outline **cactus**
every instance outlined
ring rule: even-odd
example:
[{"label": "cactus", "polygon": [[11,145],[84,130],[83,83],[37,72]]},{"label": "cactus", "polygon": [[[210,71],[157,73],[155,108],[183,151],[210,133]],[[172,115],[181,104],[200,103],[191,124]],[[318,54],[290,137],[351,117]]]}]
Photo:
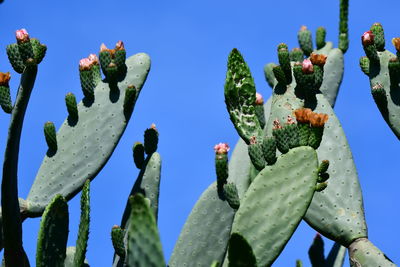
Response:
[{"label": "cactus", "polygon": [[[316,31],[315,48],[310,31],[303,25],[297,35],[300,48],[291,49],[283,42],[276,48],[278,64],[270,63],[264,66],[265,78],[274,91],[266,103],[257,91],[250,69],[241,53],[235,47],[229,55],[224,91],[225,103],[230,119],[240,138],[230,158],[228,154],[230,147],[225,143],[215,144],[215,180],[203,193],[187,219],[170,258],[168,266],[207,266],[218,267],[271,266],[281,254],[303,219],[318,232],[309,250],[311,265],[315,267],[341,267],[348,248],[350,265],[359,267],[396,266],[384,253],[369,240],[359,179],[350,148],[340,122],[333,109],[343,76],[345,54],[349,45],[347,20],[349,0],[341,0],[338,49],[326,40],[327,30],[320,26]],[[44,124],[44,138],[47,144],[47,151],[26,199],[18,198],[18,156],[23,121],[40,62],[44,59],[47,48],[23,29],[16,31],[16,43],[6,47],[7,55],[14,70],[22,75],[14,105],[11,97],[9,72],[0,73],[0,107],[11,116],[3,167],[1,221],[4,235],[0,240],[5,247],[3,266],[30,266],[22,241],[22,222],[29,217],[42,217],[37,243],[36,266],[89,266],[86,254],[88,247],[90,215],[89,184],[107,163],[125,130],[150,67],[150,62],[146,53],[127,58],[124,43],[119,40],[112,50],[101,44],[99,56],[92,54],[79,61],[79,77],[84,97],[80,103],[72,92],[64,96],[68,116],[59,128],[52,121]],[[166,266],[157,224],[158,218],[161,171],[161,158],[158,152],[159,132],[153,123],[144,133],[143,143],[136,142],[132,149],[134,164],[140,171],[131,191],[119,226],[112,227],[110,241],[114,248],[113,266]],[[396,55],[385,50],[385,39],[382,25],[376,22],[362,37],[362,45],[366,55],[359,60],[361,70],[369,77],[372,95],[383,117],[396,136],[400,139],[399,114],[400,38],[393,38]],[[81,214],[76,247],[67,247],[69,222],[68,201],[81,191]],[[323,236],[335,241],[329,254],[325,256]],[[298,259],[295,266],[304,266]]]}]

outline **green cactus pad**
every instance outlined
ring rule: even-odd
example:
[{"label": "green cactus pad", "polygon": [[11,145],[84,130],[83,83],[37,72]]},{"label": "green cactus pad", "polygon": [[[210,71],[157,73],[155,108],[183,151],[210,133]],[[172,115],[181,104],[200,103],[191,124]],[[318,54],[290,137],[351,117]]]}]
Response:
[{"label": "green cactus pad", "polygon": [[277,64],[271,63],[269,63],[264,66],[264,72],[265,78],[267,82],[271,88],[275,88],[274,87],[277,82],[277,81],[273,72],[273,70],[276,65]]},{"label": "green cactus pad", "polygon": [[319,49],[323,48],[325,46],[326,42],[325,40],[326,36],[326,29],[323,27],[318,27],[316,33],[316,48]]},{"label": "green cactus pad", "polygon": [[395,77],[390,77],[389,69],[388,67],[390,59],[396,56],[387,50],[382,51],[384,52],[378,52],[379,60],[379,64],[373,61],[370,61],[368,77],[369,75],[371,90],[374,86],[378,85],[382,86],[385,91],[386,95],[387,102],[386,107],[383,103],[379,108],[383,117],[396,136],[400,139],[400,90],[399,86],[397,82],[392,82],[390,78],[397,78]]},{"label": "green cactus pad", "polygon": [[340,123],[326,99],[322,94],[318,94],[317,97],[318,104],[314,112],[323,113],[328,114],[329,118],[325,126],[322,142],[317,151],[319,159],[329,159],[329,175],[330,173],[329,185],[324,191],[316,193],[310,206],[306,214],[305,219],[312,227],[325,236],[347,247],[354,239],[367,236],[367,231],[364,214],[362,196],[357,173],[349,146]]},{"label": "green cactus pad", "polygon": [[29,216],[36,216],[40,215],[49,201],[57,194],[61,194],[68,200],[78,193],[87,179],[93,179],[106,163],[114,150],[126,127],[131,114],[124,113],[123,107],[125,91],[128,86],[133,85],[139,92],[145,81],[150,68],[150,58],[145,54],[138,54],[129,58],[126,63],[128,70],[125,80],[118,84],[119,94],[114,90],[110,91],[109,84],[100,81],[95,90],[94,103],[78,103],[79,120],[74,124],[70,124],[69,120],[65,121],[57,133],[58,139],[58,149],[56,154],[45,156],[27,199]]},{"label": "green cactus pad", "polygon": [[233,49],[229,55],[228,60],[228,67],[225,84],[225,102],[232,122],[241,138],[248,144],[253,136],[256,137],[257,141],[262,141],[262,130],[256,115],[254,107],[256,99],[256,93],[254,81],[249,68],[240,53],[237,49]]},{"label": "green cactus pad", "polygon": [[233,233],[230,238],[229,241],[228,249],[229,267],[255,267],[257,266],[255,257],[251,247],[248,243],[244,237],[237,233]]},{"label": "green cactus pad", "polygon": [[115,252],[120,258],[124,259],[126,254],[126,250],[124,242],[124,237],[126,233],[126,231],[120,227],[118,226],[114,226],[112,229],[111,234],[111,238],[112,242]]},{"label": "green cactus pad", "polygon": [[87,248],[89,236],[90,211],[90,180],[86,180],[82,190],[81,197],[81,213],[78,233],[78,237],[76,243],[76,250],[74,260],[75,266],[83,266],[84,264]]},{"label": "green cactus pad", "polygon": [[343,77],[344,69],[344,59],[342,50],[336,48],[330,49],[326,49],[322,48],[321,50],[314,51],[314,53],[319,54],[323,54],[327,55],[327,59],[324,68],[323,81],[321,87],[320,85],[320,90],[324,95],[327,99],[332,107],[334,106]]},{"label": "green cactus pad", "polygon": [[[271,166],[266,166],[257,176],[251,184],[241,201],[240,207],[237,212],[232,227],[232,233],[239,233],[246,239],[253,250],[259,266],[270,266],[281,252],[302,219],[313,197],[317,178],[318,159],[315,150],[309,147],[299,147],[291,150],[286,154],[279,157],[277,162]],[[227,259],[223,266],[227,266]]]},{"label": "green cactus pad", "polygon": [[371,243],[368,239],[364,238],[360,238],[351,244],[349,247],[350,267],[356,267],[360,266],[365,267],[377,267],[375,266],[384,267],[394,267],[396,266],[387,256]]},{"label": "green cactus pad", "polygon": [[72,93],[67,93],[65,97],[65,100],[68,113],[71,120],[77,120],[78,118],[78,112],[76,98],[74,94]]},{"label": "green cactus pad", "polygon": [[[349,146],[342,128],[327,99],[321,94],[317,94],[314,112],[328,114],[329,118],[326,124],[322,141],[317,151],[319,158],[330,160],[330,175],[329,186],[322,192],[316,193],[312,202],[306,214],[305,219],[312,227],[325,236],[334,240],[345,246],[349,244],[353,239],[367,236],[362,197],[357,173]],[[272,118],[277,118],[283,120],[295,110],[303,106],[302,100],[296,97],[294,90],[295,84],[293,82],[284,95],[273,95],[270,120],[267,124],[266,131],[266,135],[272,134]]]},{"label": "green cactus pad", "polygon": [[128,239],[127,258],[126,260],[127,266],[134,267],[165,267],[165,262],[155,218],[152,210],[145,198],[141,194],[137,194],[130,197],[131,213],[128,234]]},{"label": "green cactus pad", "polygon": [[60,267],[64,266],[64,261],[66,257],[66,248],[68,236],[68,227],[69,221],[68,206],[66,200],[60,195],[56,195],[45,209],[41,220],[39,233],[38,237],[36,259],[36,266],[41,267],[47,267],[49,266]]},{"label": "green cactus pad", "polygon": [[[248,153],[248,149],[246,143],[240,138],[237,143],[232,153],[231,157],[229,161],[229,175],[228,182],[232,182],[237,186],[238,193],[240,200],[244,194],[247,190],[250,184],[251,179],[250,175],[251,163]],[[272,98],[269,98],[267,102],[264,105],[265,116],[267,119],[270,113],[271,109]]]},{"label": "green cactus pad", "polygon": [[[150,205],[153,211],[153,214],[157,222],[158,212],[159,190],[161,178],[161,157],[159,153],[155,152],[148,157],[144,163],[144,167],[142,168],[134,185],[130,194],[132,196],[138,193],[144,194],[146,198],[150,200]],[[128,230],[128,225],[130,220],[129,217],[131,213],[130,210],[130,205],[129,200],[125,209],[121,223],[121,227]]]},{"label": "green cactus pad", "polygon": [[169,264],[170,267],[195,266],[198,267],[200,266],[209,267],[214,260],[222,262],[227,248],[227,244],[230,236],[231,227],[234,215],[234,211],[227,202],[219,198],[216,181],[206,189],[195,205],[184,226],[171,256]]}]

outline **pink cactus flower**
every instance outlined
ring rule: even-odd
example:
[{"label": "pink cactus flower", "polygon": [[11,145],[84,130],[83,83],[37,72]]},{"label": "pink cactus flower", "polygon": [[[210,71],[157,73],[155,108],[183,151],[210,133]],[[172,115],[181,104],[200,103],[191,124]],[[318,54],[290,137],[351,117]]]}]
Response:
[{"label": "pink cactus flower", "polygon": [[287,117],[287,122],[286,122],[288,125],[295,124],[295,122],[293,118],[289,115]]},{"label": "pink cactus flower", "polygon": [[93,64],[99,65],[97,64],[99,64],[99,60],[97,56],[94,54],[90,54],[88,57],[88,58],[92,63]]},{"label": "pink cactus flower", "polygon": [[91,67],[93,63],[89,58],[84,58],[79,61],[79,70],[90,70]]},{"label": "pink cactus flower", "polygon": [[273,130],[279,129],[283,128],[282,127],[278,119],[275,119],[273,122]]},{"label": "pink cactus flower", "polygon": [[312,60],[306,59],[302,62],[302,72],[305,74],[310,74],[314,72],[313,67],[313,65],[311,61]]},{"label": "pink cactus flower", "polygon": [[16,33],[16,38],[18,43],[24,43],[29,41],[30,40],[28,32],[23,28],[24,29],[17,30]]},{"label": "pink cactus flower", "polygon": [[366,46],[374,44],[374,33],[373,35],[372,31],[368,31],[364,32],[364,33],[361,38],[363,46]]},{"label": "pink cactus flower", "polygon": [[256,95],[256,99],[255,104],[258,105],[262,105],[264,102],[263,98],[261,94],[257,92]]},{"label": "pink cactus flower", "polygon": [[124,50],[125,48],[124,47],[124,43],[120,40],[116,43],[115,50]]},{"label": "pink cactus flower", "polygon": [[103,42],[100,47],[100,52],[108,51],[109,50]]},{"label": "pink cactus flower", "polygon": [[229,145],[226,143],[220,143],[214,146],[214,150],[216,154],[227,154],[230,149]]}]

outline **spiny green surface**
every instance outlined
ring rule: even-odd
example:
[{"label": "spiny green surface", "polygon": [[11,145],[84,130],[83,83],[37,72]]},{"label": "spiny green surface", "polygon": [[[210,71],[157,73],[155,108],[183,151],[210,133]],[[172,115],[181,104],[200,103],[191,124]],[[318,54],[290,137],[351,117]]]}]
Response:
[{"label": "spiny green surface", "polygon": [[124,237],[126,233],[126,231],[118,226],[114,226],[112,229],[111,234],[111,238],[114,249],[116,254],[120,257],[124,259],[125,257],[126,250],[124,242]]},{"label": "spiny green surface", "polygon": [[[328,114],[329,118],[325,126],[322,142],[317,151],[318,157],[322,160],[326,159],[330,161],[329,171],[330,175],[329,185],[324,191],[316,193],[312,202],[306,214],[305,219],[310,225],[323,235],[332,239],[344,245],[348,245],[353,239],[367,236],[363,207],[362,196],[357,173],[349,146],[342,128],[329,103],[322,94],[316,94],[317,102],[314,112]],[[267,124],[267,135],[271,133],[272,129],[272,119],[277,118],[283,120],[293,113],[294,110],[303,106],[303,101],[297,98],[294,92],[293,82],[288,88],[285,94],[281,95],[274,94],[272,102],[273,107],[271,110],[270,120]]]},{"label": "spiny green surface", "polygon": [[38,216],[53,196],[61,193],[66,199],[70,199],[80,191],[85,180],[94,178],[106,163],[115,148],[127,125],[130,114],[125,114],[123,108],[125,89],[130,85],[134,85],[139,91],[142,87],[150,68],[150,58],[145,54],[137,54],[126,61],[128,72],[124,81],[118,83],[119,94],[111,93],[108,83],[101,82],[96,86],[94,102],[88,108],[82,102],[78,104],[79,119],[75,124],[67,119],[57,133],[58,145],[58,150],[56,154],[46,155],[43,161],[27,199],[28,203],[28,210],[31,216]]},{"label": "spiny green surface", "polygon": [[[159,153],[155,152],[151,156],[146,159],[144,163],[144,166],[140,172],[131,192],[130,195],[131,196],[138,193],[143,193],[146,198],[150,200],[150,205],[153,211],[156,221],[158,217],[158,209],[159,191],[161,176],[161,157]],[[124,212],[123,218],[121,223],[121,227],[127,229],[127,225],[129,224],[130,209],[130,205],[128,200],[127,206]]]},{"label": "spiny green surface", "polygon": [[330,178],[328,182],[328,187],[324,190],[315,194],[312,202],[306,214],[305,219],[312,227],[325,236],[336,241],[345,246],[347,246],[356,238],[367,236],[367,230],[364,213],[362,195],[357,173],[350,148],[341,125],[329,103],[322,94],[318,94],[317,97],[318,104],[314,112],[328,114],[329,118],[326,124],[321,145],[317,150],[318,158],[322,160],[326,159],[330,161],[329,170]]},{"label": "spiny green surface", "polygon": [[74,259],[75,266],[83,266],[84,264],[87,248],[89,236],[90,211],[90,180],[86,180],[86,181],[82,190],[81,197],[81,212],[79,228],[78,233],[78,237],[76,243],[76,251]]},{"label": "spiny green surface", "polygon": [[[232,182],[237,186],[238,193],[240,200],[244,194],[249,186],[251,181],[250,176],[251,161],[248,155],[248,149],[246,143],[240,138],[235,147],[232,153],[231,157],[229,161],[229,173],[228,182]],[[271,109],[271,98],[264,104],[264,112],[267,120]]]},{"label": "spiny green surface", "polygon": [[231,227],[234,215],[234,211],[227,202],[220,199],[217,190],[217,183],[213,182],[201,196],[197,202],[183,227],[170,259],[169,267],[185,267],[200,266],[209,267],[214,260],[222,262],[225,254],[226,248],[230,235]]},{"label": "spiny green surface", "polygon": [[370,62],[369,75],[371,88],[377,84],[382,85],[386,93],[387,103],[387,113],[381,111],[382,115],[393,132],[400,140],[400,88],[398,83],[392,84],[390,79],[388,66],[389,62],[389,59],[396,56],[389,51],[385,49],[382,53],[378,51],[378,55],[380,59],[380,64],[374,64],[374,62]]},{"label": "spiny green surface", "polygon": [[66,255],[66,248],[68,236],[68,227],[69,221],[68,206],[66,200],[60,195],[56,195],[46,208],[41,219],[40,228],[38,237],[36,259],[36,266],[39,267],[50,267],[48,266],[60,267],[64,266],[64,262]]},{"label": "spiny green surface", "polygon": [[327,99],[332,107],[334,106],[343,77],[344,69],[344,60],[343,53],[340,49],[336,48],[331,49],[325,52],[323,47],[321,50],[313,51],[317,54],[323,54],[327,55],[327,59],[324,66],[324,70],[323,81],[320,90],[324,95]]},{"label": "spiny green surface", "polygon": [[9,86],[0,86],[0,106],[2,107],[3,111],[7,113],[11,113],[13,108],[10,94],[10,90]]},{"label": "spiny green surface", "polygon": [[[265,167],[257,176],[251,184],[241,201],[241,205],[236,214],[232,227],[232,233],[239,233],[246,239],[252,248],[257,260],[257,265],[262,266],[270,266],[279,255],[297,227],[305,213],[311,201],[314,194],[317,177],[318,159],[315,150],[309,147],[299,147],[291,150],[286,154],[279,157],[278,161],[274,165]],[[227,260],[223,266],[229,266]]]},{"label": "spiny green surface", "polygon": [[256,98],[256,93],[254,81],[249,69],[241,54],[237,49],[233,49],[228,58],[228,69],[226,75],[225,88],[225,101],[231,120],[242,139],[248,144],[251,137],[255,136],[259,142],[262,140],[262,130],[256,115],[254,107]]},{"label": "spiny green surface", "polygon": [[145,199],[142,194],[138,194],[130,197],[131,211],[130,221],[128,233],[127,266],[134,267],[165,267],[165,263],[163,255],[161,243],[155,219],[152,210]]},{"label": "spiny green surface", "polygon": [[366,238],[362,238],[357,240],[350,245],[349,250],[350,263],[351,267],[360,267],[358,266],[367,267],[392,267],[397,266],[387,258],[387,256],[376,247]]},{"label": "spiny green surface", "polygon": [[[157,222],[158,215],[158,211],[159,191],[161,176],[161,159],[160,155],[156,152],[147,157],[131,191],[129,196],[132,196],[138,193],[141,193],[145,195],[147,200],[149,200],[154,216]],[[129,229],[130,220],[131,212],[131,205],[128,199],[122,218],[121,223],[121,227],[125,229]],[[120,266],[122,262],[119,255],[115,255],[114,260],[113,266]]]}]

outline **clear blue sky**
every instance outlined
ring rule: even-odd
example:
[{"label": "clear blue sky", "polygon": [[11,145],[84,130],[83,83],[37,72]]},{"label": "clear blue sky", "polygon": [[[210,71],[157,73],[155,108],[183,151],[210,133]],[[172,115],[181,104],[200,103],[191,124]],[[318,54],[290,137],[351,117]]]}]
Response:
[{"label": "clear blue sky", "polygon": [[[128,55],[146,51],[152,58],[152,67],[128,128],[108,164],[92,183],[91,194],[91,229],[87,257],[92,266],[111,266],[113,251],[109,235],[111,227],[120,222],[128,194],[138,173],[131,158],[131,146],[136,141],[142,141],[143,130],[155,122],[160,133],[159,151],[163,159],[159,223],[165,258],[169,258],[181,228],[192,207],[202,192],[215,179],[213,145],[222,141],[234,145],[238,137],[228,117],[223,96],[227,56],[234,46],[241,51],[251,68],[258,91],[268,98],[272,91],[264,80],[263,65],[269,62],[277,62],[276,45],[284,41],[292,48],[297,46],[297,32],[301,25],[307,25],[313,32],[320,25],[327,27],[327,38],[337,45],[339,8],[337,0],[279,1],[239,1],[235,0],[201,1],[36,1],[6,0],[0,7],[1,28],[0,33],[0,72],[12,71],[11,84],[14,96],[19,77],[11,68],[6,57],[5,46],[15,41],[14,31],[25,27],[32,37],[37,37],[48,46],[48,53],[40,65],[36,83],[27,112],[21,142],[19,178],[20,197],[26,197],[46,150],[42,126],[50,119],[58,128],[67,116],[63,97],[70,91],[81,97],[77,62],[90,53],[97,52],[102,42],[111,47],[119,40],[124,40]],[[347,135],[354,156],[362,187],[370,240],[396,262],[400,264],[400,254],[398,250],[400,212],[398,208],[400,183],[399,164],[400,143],[382,119],[369,92],[368,78],[359,70],[358,59],[363,53],[359,37],[375,22],[381,22],[386,30],[387,47],[394,51],[389,39],[400,35],[398,21],[400,2],[395,0],[361,1],[350,0],[350,47],[345,56],[345,74],[335,110]],[[315,232],[303,222],[274,266],[292,266],[299,257],[309,267],[307,251]],[[28,219],[24,224],[24,244],[33,266],[39,219]],[[79,198],[70,201],[70,230],[69,245],[75,244],[79,219]],[[4,151],[9,115],[0,113],[0,151]]]}]

